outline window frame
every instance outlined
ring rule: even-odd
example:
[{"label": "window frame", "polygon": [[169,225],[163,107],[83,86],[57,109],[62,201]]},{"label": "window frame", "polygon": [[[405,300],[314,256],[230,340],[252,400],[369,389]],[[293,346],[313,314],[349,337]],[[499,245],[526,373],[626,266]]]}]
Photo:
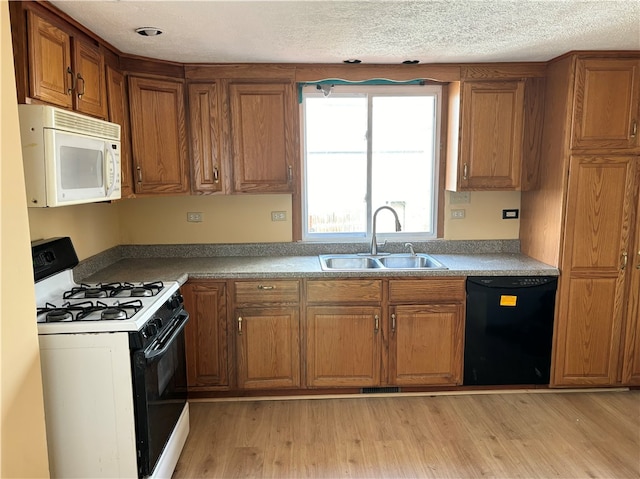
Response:
[{"label": "window frame", "polygon": [[[433,195],[432,209],[433,221],[432,225],[433,233],[399,232],[390,233],[376,232],[377,240],[398,242],[409,241],[427,241],[443,237],[444,186],[445,164],[446,159],[445,140],[447,121],[446,105],[448,89],[446,84],[426,81],[420,85],[375,85],[369,84],[337,85],[337,95],[362,94],[366,92],[368,104],[368,129],[371,129],[371,110],[372,98],[378,96],[419,96],[423,94],[433,94],[435,98],[434,138]],[[371,136],[368,137],[367,160],[367,216],[366,233],[307,233],[308,214],[307,199],[307,165],[305,141],[306,137],[306,123],[305,98],[309,96],[314,97],[322,97],[324,93],[312,85],[304,85],[301,92],[300,113],[300,190],[299,200],[300,212],[298,239],[304,242],[315,243],[325,242],[338,243],[357,243],[370,241],[372,235],[373,205],[371,201],[372,165]],[[423,89],[421,93],[415,89]]]}]

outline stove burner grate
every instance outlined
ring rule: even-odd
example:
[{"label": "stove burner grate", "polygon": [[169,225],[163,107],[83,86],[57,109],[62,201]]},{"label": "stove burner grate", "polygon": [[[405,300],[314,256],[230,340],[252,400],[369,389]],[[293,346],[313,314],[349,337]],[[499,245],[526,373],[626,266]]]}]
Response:
[{"label": "stove burner grate", "polygon": [[141,283],[136,285],[126,282],[113,289],[110,294],[111,297],[123,296],[140,297],[156,296],[164,287],[163,281],[154,281],[156,282]]},{"label": "stove burner grate", "polygon": [[141,300],[130,301],[108,305],[100,301],[93,302],[87,301],[71,305],[68,301],[59,307],[49,303],[46,303],[45,307],[37,308],[37,315],[45,314],[45,322],[52,322],[74,321],[89,320],[120,320],[131,319],[136,313],[142,309],[143,305]]}]

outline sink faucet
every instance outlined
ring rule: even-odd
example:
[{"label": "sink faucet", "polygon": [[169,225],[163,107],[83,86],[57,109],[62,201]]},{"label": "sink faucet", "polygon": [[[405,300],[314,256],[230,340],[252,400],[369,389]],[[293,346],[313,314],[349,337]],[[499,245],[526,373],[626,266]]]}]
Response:
[{"label": "sink faucet", "polygon": [[388,206],[381,206],[374,212],[373,217],[373,224],[371,244],[370,253],[372,256],[377,254],[376,228],[376,221],[377,215],[380,211],[384,209],[388,210],[392,212],[395,218],[395,226],[396,232],[401,231],[401,225],[399,221],[398,215],[394,209]]},{"label": "sink faucet", "polygon": [[408,242],[404,244],[404,247],[407,248],[412,256],[416,256],[415,250],[414,249],[412,243]]}]

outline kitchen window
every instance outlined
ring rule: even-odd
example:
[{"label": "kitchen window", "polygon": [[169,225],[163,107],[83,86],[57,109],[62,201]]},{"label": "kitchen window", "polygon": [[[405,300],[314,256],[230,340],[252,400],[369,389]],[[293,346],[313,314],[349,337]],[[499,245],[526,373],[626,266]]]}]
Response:
[{"label": "kitchen window", "polygon": [[396,241],[432,239],[436,237],[437,231],[440,123],[442,87],[434,85],[333,85],[325,83],[317,85],[306,85],[302,90],[304,132],[303,149],[302,239],[308,241],[364,241],[372,238],[372,214],[381,206],[389,206],[397,212],[401,226],[401,232],[395,232],[395,221],[391,212],[382,210],[377,218],[377,238]]}]

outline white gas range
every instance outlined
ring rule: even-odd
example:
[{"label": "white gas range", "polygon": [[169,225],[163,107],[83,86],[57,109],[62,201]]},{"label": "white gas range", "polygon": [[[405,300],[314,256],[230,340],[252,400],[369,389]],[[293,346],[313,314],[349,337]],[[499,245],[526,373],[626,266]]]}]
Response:
[{"label": "white gas range", "polygon": [[72,269],[78,262],[70,238],[56,238],[32,243],[38,325],[51,477],[139,477],[171,477],[189,430],[189,421],[186,385],[186,365],[183,329],[190,316],[183,308],[178,283],[157,281],[142,283],[123,282],[79,284],[74,282]]}]

